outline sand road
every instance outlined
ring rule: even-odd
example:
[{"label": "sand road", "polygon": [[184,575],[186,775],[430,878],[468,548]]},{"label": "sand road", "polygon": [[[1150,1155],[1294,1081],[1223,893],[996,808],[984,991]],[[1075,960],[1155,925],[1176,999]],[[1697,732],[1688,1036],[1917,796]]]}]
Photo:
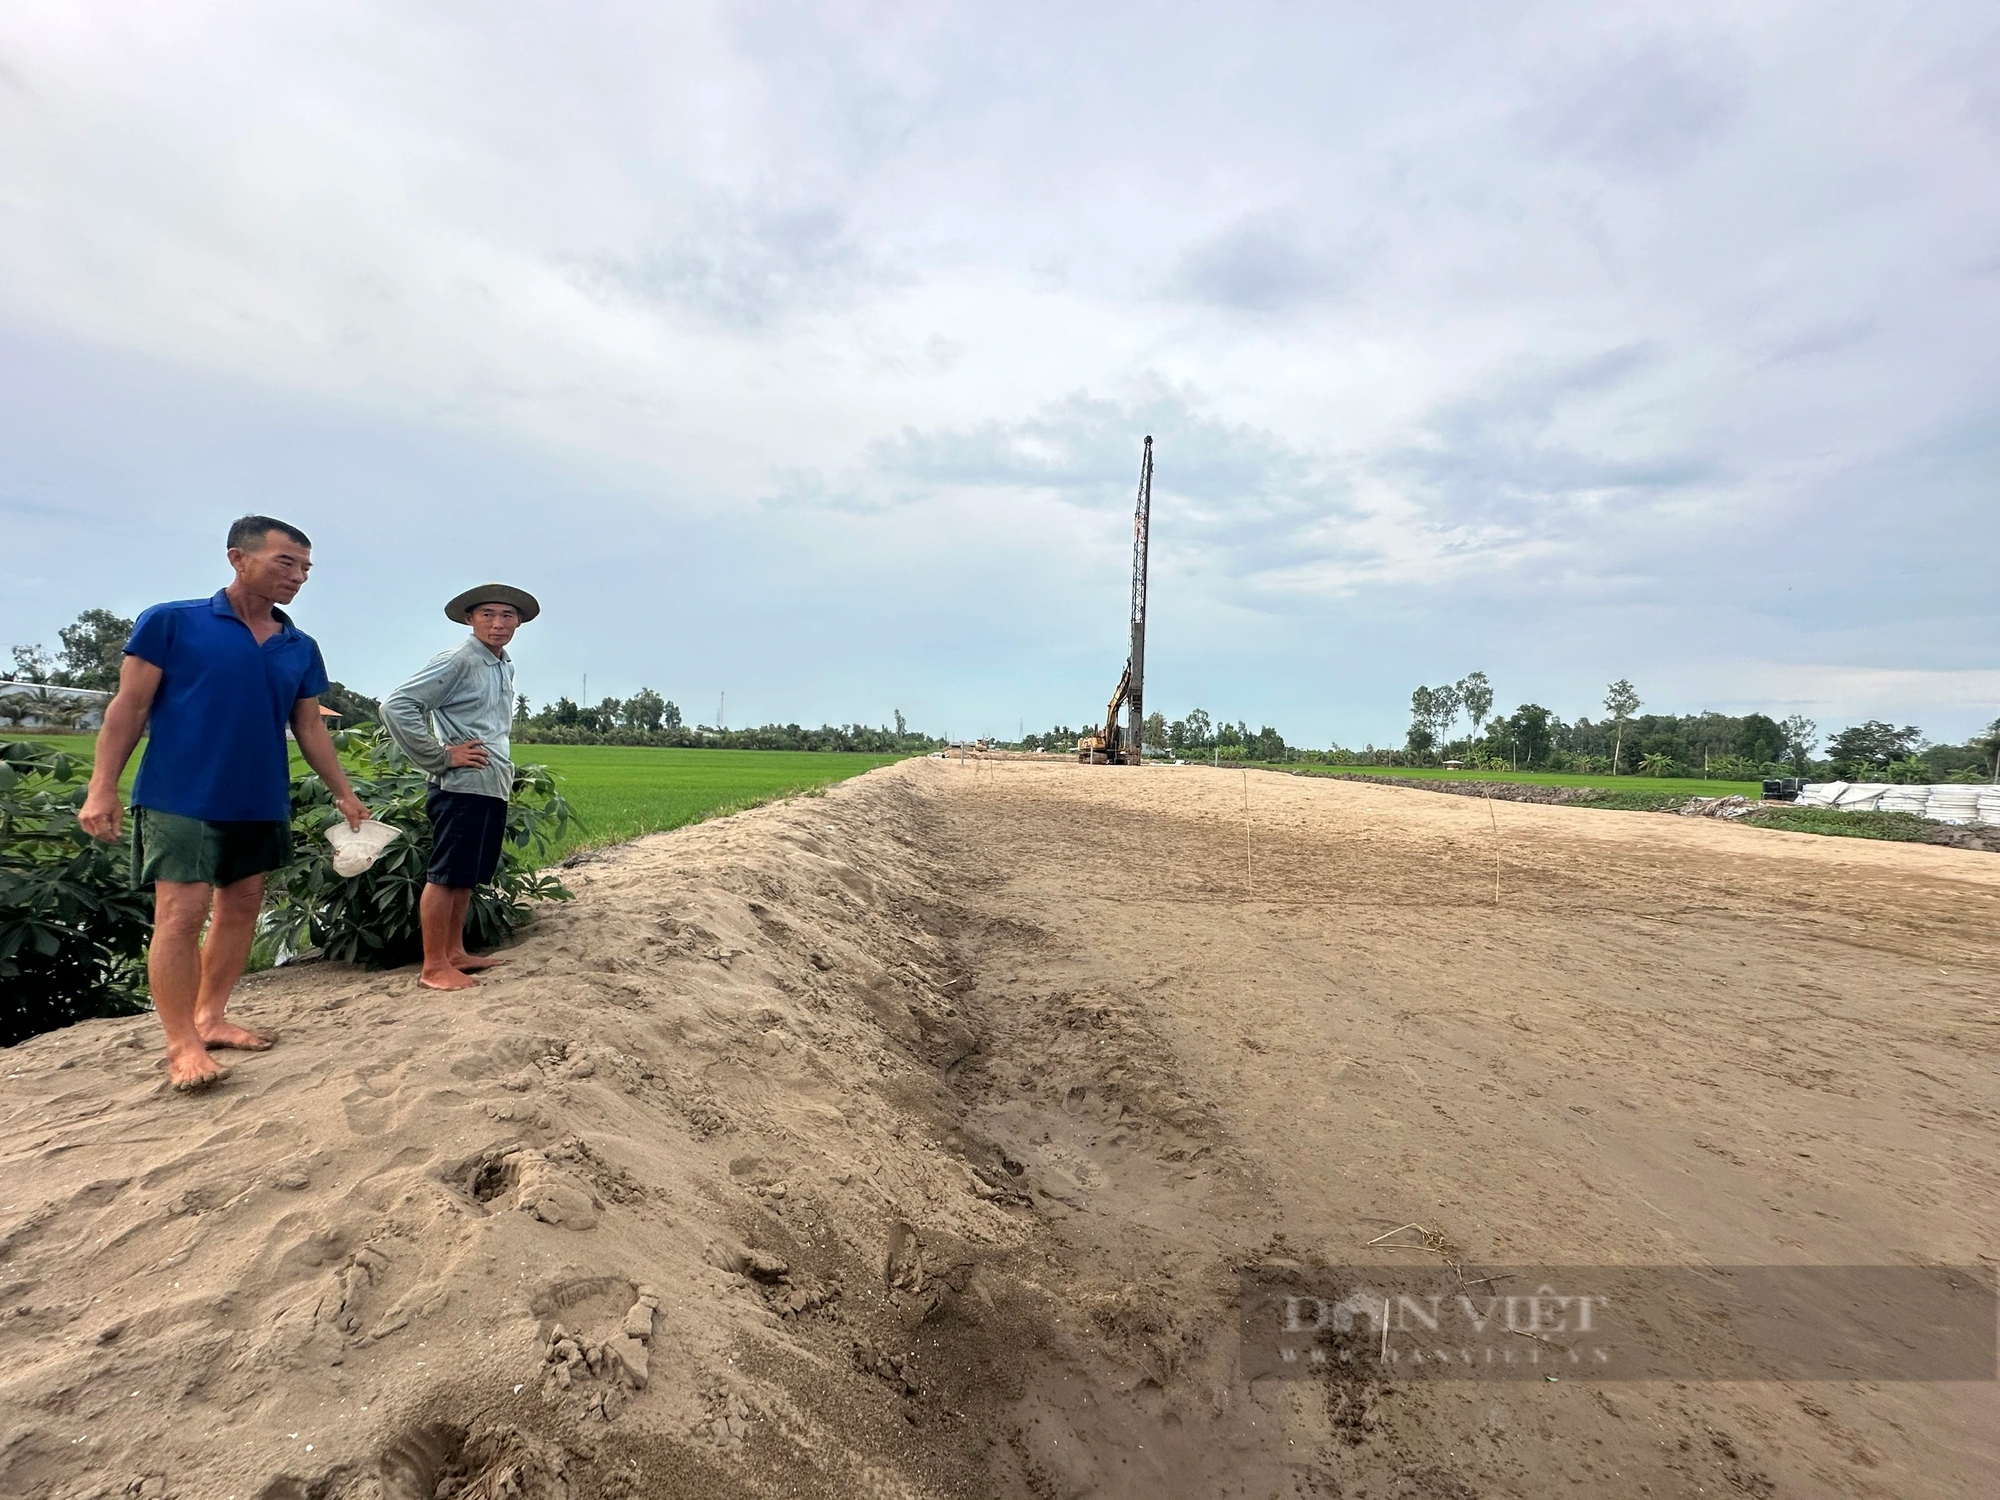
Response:
[{"label": "sand road", "polygon": [[[1988,1264],[1999,1257],[2000,862],[1976,853],[1767,833],[1700,820],[1475,801],[1396,789],[1196,768],[1137,772],[999,765],[959,777],[942,815],[961,867],[989,878],[968,903],[1034,933],[994,944],[978,966],[984,984],[1015,1002],[1060,991],[1072,1007],[1106,1006],[1198,1091],[1241,1180],[1261,1197],[1236,1249],[1253,1252],[1249,1224],[1349,1265],[1381,1255],[1363,1242],[1413,1220],[1442,1231],[1466,1259],[1491,1263]],[[1989,1384],[1570,1383],[1385,1393],[1378,1435],[1356,1449],[1317,1435],[1319,1474],[1348,1494],[1546,1494],[1564,1480],[1597,1494],[1983,1495],[2000,1492],[2000,1388]]]},{"label": "sand road", "polygon": [[[537,922],[505,968],[468,998],[422,992],[413,977],[310,965],[247,980],[240,1009],[284,1036],[209,1097],[165,1094],[146,1025],[98,1021],[0,1053],[0,1493],[63,1500],[124,1495],[332,1500],[445,1496],[1280,1496],[1717,1495],[1987,1496],[2000,1470],[2000,1385],[1966,1382],[1245,1379],[1237,1312],[1241,1268],[1408,1263],[1991,1266],[1999,1255],[2000,859],[1956,850],[1806,838],[1668,817],[1514,805],[1256,773],[924,761],[623,849],[569,872],[578,899]],[[1438,1248],[1398,1253],[1365,1242],[1415,1222]]]}]

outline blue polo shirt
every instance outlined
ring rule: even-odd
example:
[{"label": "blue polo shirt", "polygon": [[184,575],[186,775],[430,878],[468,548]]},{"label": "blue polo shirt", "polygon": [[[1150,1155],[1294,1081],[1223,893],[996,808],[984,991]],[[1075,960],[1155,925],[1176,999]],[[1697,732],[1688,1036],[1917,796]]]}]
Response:
[{"label": "blue polo shirt", "polygon": [[153,605],[140,615],[124,651],[160,667],[163,674],[149,716],[149,740],[133,791],[133,804],[211,822],[289,821],[291,814],[286,731],[297,700],[320,696],[329,684],[318,645],[275,609],[280,629],[260,646],[221,590],[210,598]]}]

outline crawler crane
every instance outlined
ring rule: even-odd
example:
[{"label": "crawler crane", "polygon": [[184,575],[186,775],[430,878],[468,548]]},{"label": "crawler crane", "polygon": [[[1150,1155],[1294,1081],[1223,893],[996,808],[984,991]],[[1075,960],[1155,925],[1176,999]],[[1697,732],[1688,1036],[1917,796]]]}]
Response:
[{"label": "crawler crane", "polygon": [[[1103,727],[1079,739],[1077,749],[1080,763],[1140,765],[1144,719],[1143,693],[1150,514],[1150,491],[1153,466],[1152,437],[1146,436],[1144,442],[1133,528],[1133,571],[1129,619],[1130,645],[1128,660],[1107,706]],[[1126,710],[1126,725],[1119,724],[1121,707]]]}]

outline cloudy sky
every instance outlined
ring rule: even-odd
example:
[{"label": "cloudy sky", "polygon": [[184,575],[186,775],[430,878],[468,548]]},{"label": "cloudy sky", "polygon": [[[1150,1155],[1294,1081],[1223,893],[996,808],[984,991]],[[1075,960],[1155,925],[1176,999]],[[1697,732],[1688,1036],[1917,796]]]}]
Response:
[{"label": "cloudy sky", "polygon": [[342,680],[379,693],[454,637],[438,606],[466,583],[498,577],[538,591],[548,613],[519,637],[520,683],[534,699],[659,688],[696,720],[849,719],[1002,735],[1099,713],[1123,660],[1130,512],[1142,435],[1157,439],[1149,706],[1272,723],[1303,744],[1400,742],[1411,687],[1485,669],[1501,699],[1596,715],[1607,680],[1630,676],[1651,710],[1805,711],[1829,727],[1881,715],[1957,739],[2000,713],[2000,12],[1987,0],[1831,5],[938,5],[66,4],[0,17],[0,643],[46,641],[82,608],[207,594],[223,582],[222,531],[249,509],[291,518],[314,537],[317,572],[295,611]]}]

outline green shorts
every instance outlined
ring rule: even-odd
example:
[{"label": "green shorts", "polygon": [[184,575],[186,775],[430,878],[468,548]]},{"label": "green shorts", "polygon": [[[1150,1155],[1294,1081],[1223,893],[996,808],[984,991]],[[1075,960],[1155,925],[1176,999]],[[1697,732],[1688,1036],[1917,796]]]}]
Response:
[{"label": "green shorts", "polygon": [[133,886],[144,887],[159,881],[225,886],[287,866],[293,857],[290,823],[270,821],[211,822],[143,807],[133,809]]}]

